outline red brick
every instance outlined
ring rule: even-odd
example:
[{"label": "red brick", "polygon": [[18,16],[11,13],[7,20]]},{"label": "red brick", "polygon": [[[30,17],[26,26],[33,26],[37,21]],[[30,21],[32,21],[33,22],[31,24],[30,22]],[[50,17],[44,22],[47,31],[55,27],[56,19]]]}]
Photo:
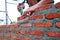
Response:
[{"label": "red brick", "polygon": [[40,38],[39,38],[35,38],[35,40],[44,40]]},{"label": "red brick", "polygon": [[0,32],[7,32],[7,30],[0,30]]},{"label": "red brick", "polygon": [[43,36],[43,32],[38,30],[30,30],[28,33],[32,35]]},{"label": "red brick", "polygon": [[18,36],[11,36],[11,38],[16,39],[20,39],[20,37]]},{"label": "red brick", "polygon": [[51,37],[59,37],[60,39],[60,32],[47,32],[47,35]]},{"label": "red brick", "polygon": [[3,36],[3,34],[0,34],[0,36]]},{"label": "red brick", "polygon": [[52,7],[52,4],[43,4],[45,5],[41,5],[38,9],[37,7],[36,10],[35,11],[41,10],[39,11],[46,10]]},{"label": "red brick", "polygon": [[26,27],[31,27],[33,25],[30,23],[24,23],[19,26]]},{"label": "red brick", "polygon": [[59,2],[55,4],[56,9],[57,8],[60,8],[60,2]]},{"label": "red brick", "polygon": [[45,18],[49,19],[60,18],[60,12],[55,12],[57,13],[53,12],[55,13],[47,13],[45,16]]},{"label": "red brick", "polygon": [[16,33],[25,34],[26,34],[26,30],[16,30]]},{"label": "red brick", "polygon": [[43,15],[41,14],[37,14],[39,15],[34,15],[29,17],[30,20],[41,19],[43,18]]},{"label": "red brick", "polygon": [[0,40],[8,40],[5,38],[0,38]]},{"label": "red brick", "polygon": [[14,33],[16,31],[14,30],[8,30],[8,32]]},{"label": "red brick", "polygon": [[33,40],[29,37],[22,37],[22,40]]},{"label": "red brick", "polygon": [[34,25],[36,27],[48,27],[52,26],[52,22],[35,22]]},{"label": "red brick", "polygon": [[17,26],[18,28],[18,24],[11,24],[8,26],[16,28]]},{"label": "red brick", "polygon": [[4,34],[4,37],[9,38],[12,36],[9,34]]},{"label": "red brick", "polygon": [[59,29],[60,27],[60,22],[56,22],[56,25]]}]

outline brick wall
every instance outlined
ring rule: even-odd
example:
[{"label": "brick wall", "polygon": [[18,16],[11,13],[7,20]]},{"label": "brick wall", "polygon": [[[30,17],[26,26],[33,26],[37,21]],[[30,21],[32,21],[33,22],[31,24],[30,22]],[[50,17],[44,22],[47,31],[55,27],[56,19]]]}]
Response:
[{"label": "brick wall", "polygon": [[[43,5],[42,9],[41,9],[33,14],[32,16],[28,17],[28,20],[27,17],[25,20],[24,18],[24,22],[21,22],[18,16],[18,20],[17,24],[5,25],[0,25],[0,40],[60,40],[60,2],[58,3],[57,3],[54,5],[53,3],[49,5],[48,3],[49,6],[45,6],[45,8]],[[27,20],[27,21],[26,22],[26,20]],[[23,20],[22,20],[22,21],[23,21]]]}]

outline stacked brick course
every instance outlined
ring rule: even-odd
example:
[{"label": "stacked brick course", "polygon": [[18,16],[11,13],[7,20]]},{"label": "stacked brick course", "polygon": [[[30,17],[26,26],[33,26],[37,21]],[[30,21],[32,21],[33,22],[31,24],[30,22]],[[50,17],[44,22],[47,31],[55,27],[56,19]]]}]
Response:
[{"label": "stacked brick course", "polygon": [[[52,2],[51,7],[48,6],[47,7],[45,6],[45,7],[42,7],[42,9],[44,9],[44,10],[41,11],[41,8],[40,11],[35,12],[33,15],[31,15],[30,17],[29,16],[26,22],[22,22],[22,23],[20,23],[20,20],[18,16],[18,23],[17,24],[11,24],[11,25],[0,25],[0,40],[60,40],[60,2],[59,3],[57,3],[54,5]],[[45,9],[45,8],[48,8],[48,9]],[[48,7],[49,7],[49,8]],[[24,19],[25,20],[25,19]]]}]

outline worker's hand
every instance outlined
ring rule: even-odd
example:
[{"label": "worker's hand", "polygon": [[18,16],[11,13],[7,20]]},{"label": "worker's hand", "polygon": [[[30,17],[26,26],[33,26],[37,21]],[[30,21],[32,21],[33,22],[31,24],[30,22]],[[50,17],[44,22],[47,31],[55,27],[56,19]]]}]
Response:
[{"label": "worker's hand", "polygon": [[20,17],[20,21],[21,20],[32,15],[34,11],[34,10],[29,8],[25,11],[24,11],[23,15]]}]

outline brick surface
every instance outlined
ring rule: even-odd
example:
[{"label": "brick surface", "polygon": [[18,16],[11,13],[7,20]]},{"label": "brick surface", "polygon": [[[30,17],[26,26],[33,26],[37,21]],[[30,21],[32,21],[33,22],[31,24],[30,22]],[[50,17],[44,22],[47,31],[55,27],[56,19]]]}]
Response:
[{"label": "brick surface", "polygon": [[60,22],[56,22],[56,27],[59,28],[60,28]]},{"label": "brick surface", "polygon": [[30,23],[24,23],[19,26],[26,27],[31,27],[33,25]]},{"label": "brick surface", "polygon": [[52,26],[52,22],[35,22],[34,25],[36,27],[48,27]]},{"label": "brick surface", "polygon": [[20,37],[18,36],[11,36],[11,38],[18,40],[20,40]]},{"label": "brick surface", "polygon": [[60,18],[60,12],[55,12],[57,13],[47,13],[45,16],[45,18],[49,19]]},{"label": "brick surface", "polygon": [[42,40],[44,39],[36,38],[34,39],[37,40]]},{"label": "brick surface", "polygon": [[29,37],[22,37],[22,39],[20,40],[33,40]]},{"label": "brick surface", "polygon": [[28,33],[32,35],[43,36],[43,32],[38,30],[30,30]]},{"label": "brick surface", "polygon": [[57,8],[60,8],[60,2],[59,2],[55,4],[56,9]]},{"label": "brick surface", "polygon": [[16,28],[17,26],[18,28],[18,24],[11,24],[8,26]]},{"label": "brick surface", "polygon": [[8,30],[8,32],[13,33],[16,31],[14,30]]},{"label": "brick surface", "polygon": [[34,15],[29,17],[30,20],[41,19],[43,18],[43,15],[41,14],[37,14],[39,15]]},{"label": "brick surface", "polygon": [[0,30],[0,32],[7,32],[7,30]]},{"label": "brick surface", "polygon": [[21,34],[26,34],[28,32],[25,30],[16,30],[16,33]]},{"label": "brick surface", "polygon": [[60,32],[47,32],[47,35],[53,37],[59,37],[60,39]]}]

